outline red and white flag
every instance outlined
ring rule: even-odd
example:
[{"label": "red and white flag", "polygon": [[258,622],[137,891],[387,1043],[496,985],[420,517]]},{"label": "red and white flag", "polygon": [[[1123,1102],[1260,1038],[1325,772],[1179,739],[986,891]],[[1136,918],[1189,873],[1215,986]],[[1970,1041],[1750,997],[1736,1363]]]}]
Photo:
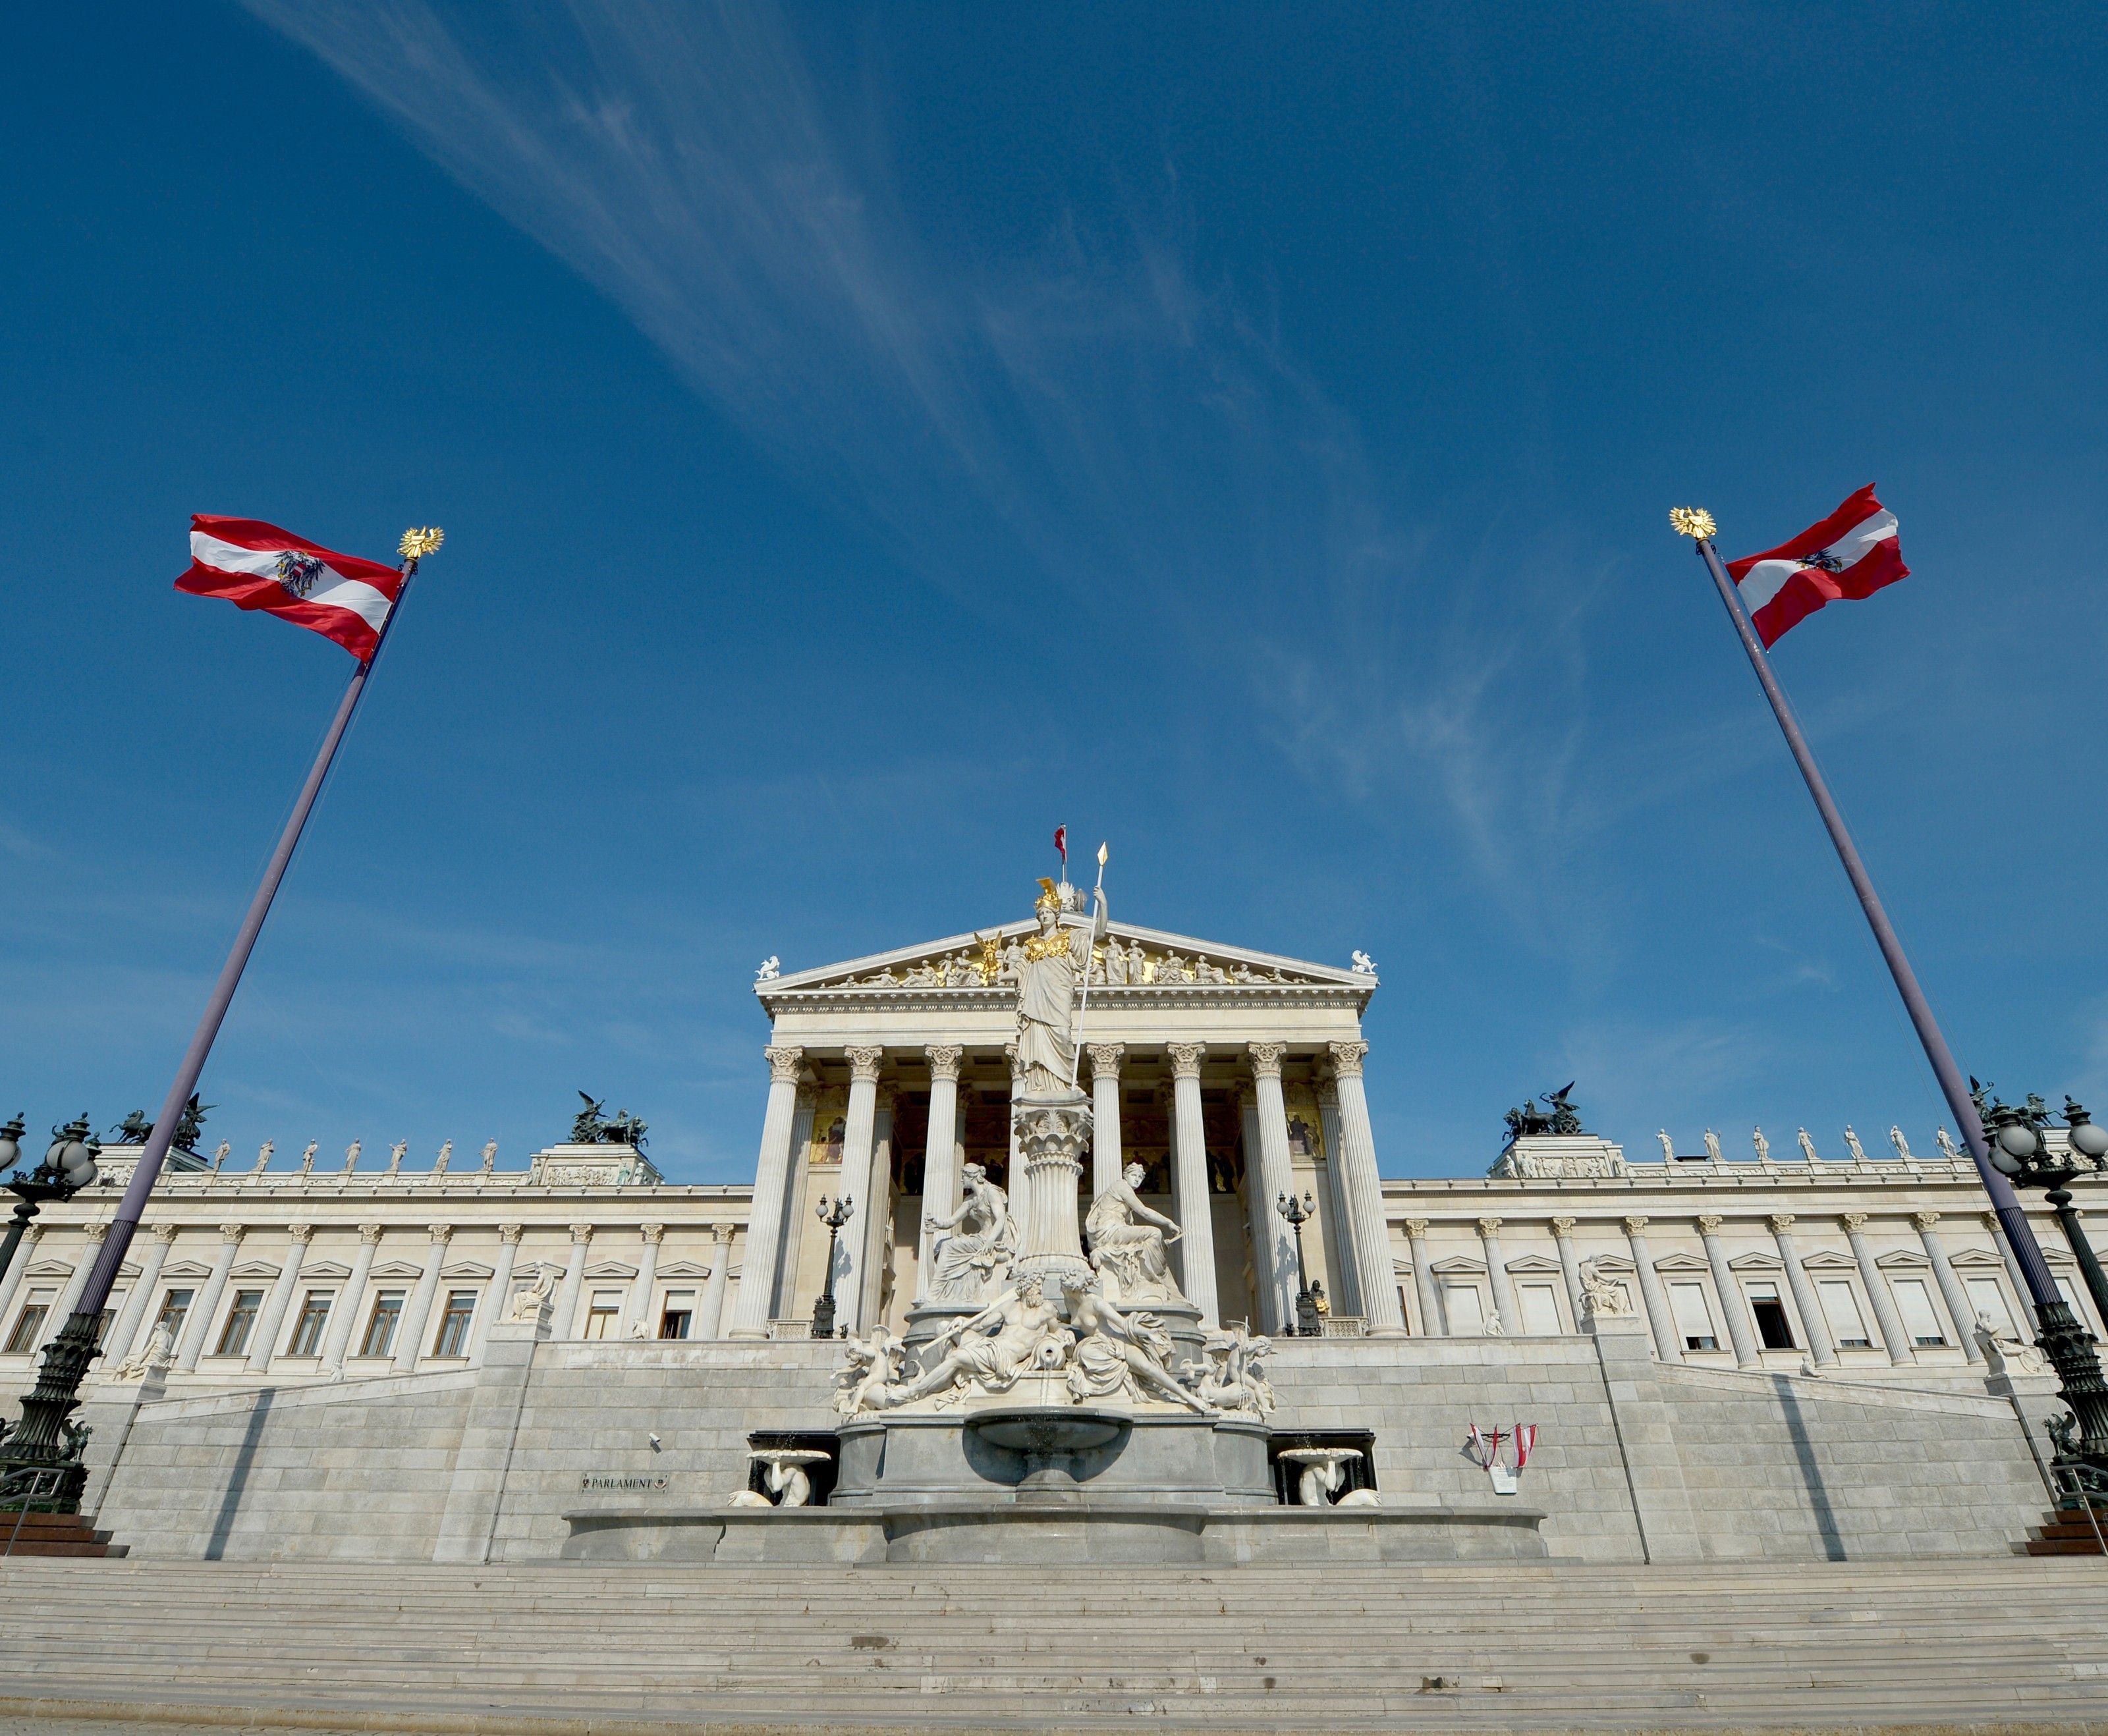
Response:
[{"label": "red and white flag", "polygon": [[1066,857],[1066,827],[1064,824],[1056,829],[1054,835],[1055,846],[1061,857],[1065,877]]},{"label": "red and white flag", "polygon": [[1777,548],[1727,564],[1763,645],[1768,648],[1796,623],[1835,599],[1862,600],[1909,573],[1900,555],[1898,520],[1875,497],[1872,483],[1856,492],[1827,518]]},{"label": "red and white flag", "polygon": [[224,598],[244,609],[268,612],[331,638],[363,663],[372,658],[381,632],[403,584],[403,573],[394,567],[335,552],[260,520],[194,515],[191,535],[192,564],[174,583],[180,591]]}]

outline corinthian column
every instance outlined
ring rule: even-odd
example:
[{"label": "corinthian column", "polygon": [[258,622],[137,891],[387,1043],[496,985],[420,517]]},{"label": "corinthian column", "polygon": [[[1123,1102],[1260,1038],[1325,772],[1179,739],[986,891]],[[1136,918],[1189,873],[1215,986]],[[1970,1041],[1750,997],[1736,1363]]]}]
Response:
[{"label": "corinthian column", "polygon": [[[870,1215],[884,1206],[871,1196],[877,1103],[877,1083],[884,1052],[879,1046],[857,1046],[845,1050],[851,1070],[840,1185],[851,1196],[853,1213],[839,1234],[836,1257],[840,1266],[835,1289],[844,1320],[851,1332],[862,1332],[867,1324],[862,1315],[862,1280],[867,1262],[867,1242],[870,1234]],[[741,1288],[742,1306],[750,1280],[743,1272]],[[752,1260],[753,1244],[750,1231],[748,1259]]]},{"label": "corinthian column", "polygon": [[1331,1257],[1327,1264],[1332,1284],[1332,1305],[1336,1314],[1360,1317],[1367,1315],[1362,1298],[1350,1210],[1345,1193],[1340,1161],[1341,1125],[1336,1082],[1329,1077],[1319,1081],[1316,1091],[1323,1159],[1322,1167],[1325,1212],[1324,1226],[1330,1238]]},{"label": "corinthian column", "polygon": [[425,1330],[441,1276],[441,1269],[453,1230],[451,1224],[433,1224],[428,1226],[430,1239],[426,1262],[399,1326],[392,1368],[394,1373],[406,1374],[415,1371],[424,1353]]},{"label": "corinthian column", "polygon": [[349,1275],[328,1317],[319,1368],[322,1372],[341,1371],[350,1337],[363,1303],[384,1226],[376,1221],[358,1224],[361,1241]]},{"label": "corinthian column", "polygon": [[1867,1213],[1844,1213],[1840,1219],[1859,1268],[1862,1280],[1870,1297],[1884,1342],[1894,1365],[1913,1365],[1917,1359],[1895,1307],[1893,1296],[1863,1232]]},{"label": "corinthian column", "polygon": [[473,1315],[468,1353],[471,1363],[480,1365],[485,1339],[494,1320],[504,1319],[511,1311],[513,1275],[524,1226],[520,1222],[508,1221],[499,1224],[501,1240],[492,1278]]},{"label": "corinthian column", "polygon": [[1936,1211],[1921,1211],[1912,1213],[1912,1221],[1918,1231],[1966,1356],[1970,1362],[1981,1363],[1984,1359],[1974,1333],[1975,1313],[1960,1280],[1953,1270],[1936,1226],[1940,1214]]},{"label": "corinthian column", "polygon": [[1181,1286],[1186,1297],[1199,1309],[1201,1324],[1210,1329],[1219,1326],[1205,1138],[1198,1076],[1206,1046],[1196,1043],[1167,1044],[1174,1077],[1172,1163],[1175,1208],[1182,1235],[1178,1243]]},{"label": "corinthian column", "polygon": [[1123,1153],[1120,1121],[1120,1072],[1125,1046],[1120,1043],[1094,1043],[1085,1046],[1091,1064],[1093,1100],[1093,1136],[1091,1194],[1094,1199],[1121,1178]]},{"label": "corinthian column", "polygon": [[1413,1272],[1416,1299],[1419,1307],[1424,1336],[1447,1336],[1447,1325],[1429,1264],[1430,1257],[1426,1241],[1431,1221],[1423,1217],[1408,1217],[1404,1221]]},{"label": "corinthian column", "polygon": [[799,1047],[769,1047],[763,1051],[770,1068],[771,1082],[751,1208],[746,1255],[729,1336],[735,1338],[766,1338],[791,1162],[793,1126],[796,1113],[799,1079],[804,1056]]},{"label": "corinthian column", "polygon": [[246,1227],[240,1224],[223,1224],[218,1226],[223,1240],[209,1272],[194,1302],[174,1366],[179,1373],[194,1372],[214,1323],[214,1317]]},{"label": "corinthian column", "polygon": [[1649,1253],[1645,1230],[1649,1220],[1643,1215],[1625,1216],[1623,1221],[1643,1302],[1660,1360],[1679,1364],[1682,1360],[1680,1338]]},{"label": "corinthian column", "polygon": [[1795,1219],[1791,1214],[1773,1213],[1768,1219],[1814,1363],[1818,1367],[1833,1366],[1839,1361],[1817,1294],[1799,1256],[1792,1229]]},{"label": "corinthian column", "polygon": [[1362,1071],[1368,1046],[1361,1041],[1335,1041],[1328,1044],[1340,1109],[1340,1142],[1338,1154],[1343,1190],[1349,1202],[1355,1262],[1367,1329],[1372,1334],[1401,1335],[1404,1329],[1392,1272],[1386,1218]]},{"label": "corinthian column", "polygon": [[727,1222],[710,1225],[713,1244],[710,1269],[696,1329],[698,1339],[711,1340],[719,1336],[736,1226]]},{"label": "corinthian column", "polygon": [[[103,1347],[104,1367],[114,1369],[125,1360],[156,1286],[169,1250],[178,1232],[176,1225],[163,1223],[154,1226],[152,1241],[146,1249],[140,1273]],[[0,1296],[0,1313],[5,1313],[5,1298]]]},{"label": "corinthian column", "polygon": [[[933,1046],[924,1050],[930,1068],[931,1087],[921,1203],[922,1221],[949,1217],[958,1207],[961,1185],[957,1138],[958,1085],[964,1050],[958,1046]],[[930,1233],[924,1227],[918,1231],[918,1292],[926,1292],[930,1265]]]},{"label": "corinthian column", "polygon": [[[1295,1261],[1291,1228],[1277,1210],[1277,1201],[1283,1194],[1292,1194],[1295,1188],[1281,1071],[1284,1045],[1257,1041],[1248,1046],[1254,1093],[1260,1199],[1254,1212],[1255,1238],[1266,1258],[1254,1275],[1262,1287],[1265,1332],[1279,1331],[1295,1320]],[[1247,1187],[1253,1180],[1248,1163]]]},{"label": "corinthian column", "polygon": [[1741,1291],[1718,1236],[1725,1220],[1720,1215],[1706,1214],[1696,1219],[1738,1366],[1745,1369],[1762,1366]]},{"label": "corinthian column", "polygon": [[1497,1318],[1502,1333],[1511,1336],[1520,1335],[1522,1328],[1510,1278],[1506,1267],[1500,1234],[1503,1221],[1497,1216],[1485,1216],[1476,1221]]},{"label": "corinthian column", "polygon": [[312,1235],[312,1226],[295,1223],[289,1229],[290,1244],[285,1262],[256,1324],[246,1365],[248,1371],[259,1373],[267,1371],[274,1356],[278,1333],[293,1294]]},{"label": "corinthian column", "polygon": [[662,1223],[645,1223],[640,1227],[642,1241],[638,1266],[625,1311],[623,1331],[625,1337],[630,1336],[633,1327],[641,1321],[652,1336],[650,1308],[656,1279],[656,1267],[665,1228]]}]

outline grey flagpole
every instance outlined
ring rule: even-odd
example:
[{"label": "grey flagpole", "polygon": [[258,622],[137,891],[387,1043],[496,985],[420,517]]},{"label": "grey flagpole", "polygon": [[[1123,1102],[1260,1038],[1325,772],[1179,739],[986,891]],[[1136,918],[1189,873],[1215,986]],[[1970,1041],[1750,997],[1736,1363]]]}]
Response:
[{"label": "grey flagpole", "polygon": [[92,1335],[169,1149],[176,1127],[192,1095],[256,942],[329,771],[417,573],[421,555],[437,546],[436,533],[411,532],[403,539],[403,583],[383,623],[372,654],[354,671],[254,897],[103,1242],[101,1250],[76,1304],[73,1320],[88,1322],[83,1330]]},{"label": "grey flagpole", "polygon": [[1993,1166],[1980,1117],[1954,1058],[1775,673],[1735,582],[1727,573],[1712,540],[1713,524],[1709,515],[1679,508],[1671,519],[1680,533],[1691,536],[1726,608],[1849,879],[1944,1095],[1957,1121],[2037,1308],[2065,1308],[2011,1182]]}]

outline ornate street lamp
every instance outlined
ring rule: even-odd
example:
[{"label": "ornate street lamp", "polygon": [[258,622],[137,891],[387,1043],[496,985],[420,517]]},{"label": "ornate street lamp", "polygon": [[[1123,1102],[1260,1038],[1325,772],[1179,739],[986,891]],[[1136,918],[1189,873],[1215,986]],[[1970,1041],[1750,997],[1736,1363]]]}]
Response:
[{"label": "ornate street lamp", "polygon": [[2108,1130],[2092,1122],[2088,1112],[2067,1095],[2065,1110],[2070,1150],[2061,1156],[2052,1153],[2043,1136],[2052,1123],[2042,1098],[2032,1095],[2018,1108],[1993,1100],[1982,1109],[1994,1165],[2020,1185],[2043,1188],[2101,1315],[2108,1320],[2108,1280],[2073,1208],[2069,1183],[2078,1176],[2098,1170],[2108,1152]]},{"label": "ornate street lamp", "polygon": [[97,1178],[95,1161],[100,1149],[84,1114],[63,1128],[53,1128],[53,1142],[42,1163],[25,1175],[14,1170],[20,1158],[20,1139],[26,1128],[20,1113],[0,1128],[0,1172],[15,1172],[5,1185],[18,1198],[4,1241],[0,1241],[0,1279],[8,1271],[28,1225],[47,1203],[62,1203]]},{"label": "ornate street lamp", "polygon": [[[81,1458],[88,1431],[68,1420],[78,1404],[78,1386],[95,1353],[95,1323],[76,1313],[46,1347],[38,1380],[22,1401],[20,1421],[0,1440],[0,1504],[75,1511],[88,1473]],[[95,1181],[98,1146],[84,1114],[62,1128],[53,1128],[53,1141],[40,1166],[25,1176],[17,1172],[6,1185],[19,1198],[8,1235],[0,1248],[0,1275],[12,1259],[29,1221],[47,1203],[65,1201]],[[19,1116],[0,1129],[0,1168],[18,1161],[23,1124]]]},{"label": "ornate street lamp", "polygon": [[1308,1282],[1301,1231],[1303,1224],[1316,1214],[1314,1199],[1307,1191],[1299,1202],[1285,1193],[1277,1196],[1277,1209],[1294,1227],[1298,1278],[1295,1323],[1288,1329],[1292,1335],[1316,1337],[1322,1334],[1322,1318],[1314,1294]]},{"label": "ornate street lamp", "polygon": [[839,1233],[854,1211],[854,1199],[841,1196],[831,1203],[823,1198],[816,1209],[816,1214],[828,1228],[829,1239],[822,1292],[816,1302],[811,1330],[815,1339],[831,1338],[836,1335],[836,1306],[834,1294],[835,1258]]}]

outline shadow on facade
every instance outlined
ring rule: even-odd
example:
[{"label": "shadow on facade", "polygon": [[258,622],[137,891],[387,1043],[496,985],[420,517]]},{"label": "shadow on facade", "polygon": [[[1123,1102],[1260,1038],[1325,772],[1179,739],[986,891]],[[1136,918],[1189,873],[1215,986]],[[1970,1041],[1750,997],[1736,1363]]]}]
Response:
[{"label": "shadow on facade", "polygon": [[1801,1405],[1789,1379],[1775,1374],[1772,1378],[1787,1427],[1826,1559],[1844,1560],[1846,1552],[1821,1470],[1816,1460]]},{"label": "shadow on facade", "polygon": [[276,1388],[266,1388],[258,1393],[205,1551],[205,1558],[211,1561],[223,1558],[225,1547],[242,1501],[259,1444],[276,1395]]}]

